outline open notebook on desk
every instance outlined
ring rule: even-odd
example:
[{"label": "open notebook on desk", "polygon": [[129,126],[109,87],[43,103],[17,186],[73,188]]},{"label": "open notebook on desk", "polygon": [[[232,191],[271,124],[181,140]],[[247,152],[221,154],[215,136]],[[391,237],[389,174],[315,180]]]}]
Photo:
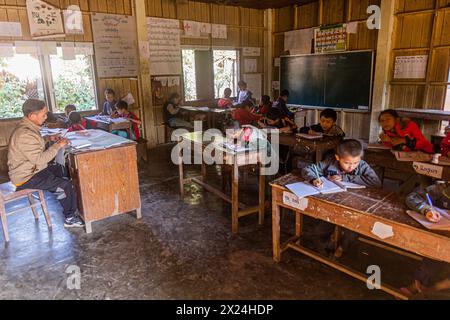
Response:
[{"label": "open notebook on desk", "polygon": [[323,187],[316,187],[311,184],[306,182],[302,182],[286,185],[287,188],[291,191],[299,198],[303,198],[309,196],[320,194],[328,194],[347,191],[349,189],[362,189],[366,187],[364,186],[348,182],[336,181],[331,181],[326,178],[322,177],[321,179],[323,183]]},{"label": "open notebook on desk", "polygon": [[414,211],[410,210],[407,210],[407,214],[412,218],[421,224],[421,225],[430,230],[443,230],[450,231],[450,215],[449,211],[438,208],[434,208],[441,214],[441,219],[438,223],[431,222],[423,215]]}]

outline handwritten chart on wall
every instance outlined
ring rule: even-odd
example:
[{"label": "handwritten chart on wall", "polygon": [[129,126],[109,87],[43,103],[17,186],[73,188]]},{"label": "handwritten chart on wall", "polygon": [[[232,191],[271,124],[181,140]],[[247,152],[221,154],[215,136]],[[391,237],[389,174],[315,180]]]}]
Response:
[{"label": "handwritten chart on wall", "polygon": [[92,24],[94,39],[94,44],[98,76],[103,78],[112,77],[136,77],[138,73],[137,54],[136,27],[135,21],[132,16],[105,14],[96,14],[92,16]]},{"label": "handwritten chart on wall", "polygon": [[147,19],[148,37],[149,41],[150,71],[150,75],[177,75],[181,74],[181,56],[180,33],[180,25],[179,20],[148,17]]}]

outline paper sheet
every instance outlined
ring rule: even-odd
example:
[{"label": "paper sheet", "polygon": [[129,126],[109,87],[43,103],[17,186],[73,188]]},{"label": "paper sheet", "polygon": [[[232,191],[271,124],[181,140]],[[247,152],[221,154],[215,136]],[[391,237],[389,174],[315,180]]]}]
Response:
[{"label": "paper sheet", "polygon": [[21,23],[19,22],[9,22],[1,21],[0,24],[0,36],[3,37],[21,37],[22,35]]},{"label": "paper sheet", "polygon": [[172,19],[165,19],[149,17],[147,19],[148,39],[149,43],[150,71],[151,75],[173,75],[182,73],[181,67],[182,63],[181,58],[180,31],[179,21]]},{"label": "paper sheet", "polygon": [[289,51],[294,50],[300,54],[307,54],[311,53],[311,46],[312,40],[314,36],[314,31],[313,27],[308,29],[296,30],[295,31],[285,32],[284,37],[284,49]]},{"label": "paper sheet", "polygon": [[43,42],[39,42],[39,54],[44,55],[56,55],[57,53],[57,46],[55,41],[41,41]]},{"label": "paper sheet", "polygon": [[66,34],[71,34],[80,35],[84,34],[83,21],[83,17],[79,7],[74,5],[70,5],[67,9],[68,10],[63,10],[63,14],[65,31]]},{"label": "paper sheet", "polygon": [[221,39],[227,39],[227,25],[216,24],[212,24],[211,27],[211,36],[212,38]]},{"label": "paper sheet", "polygon": [[437,208],[436,209],[440,212],[441,216],[441,220],[437,223],[430,222],[425,216],[414,211],[410,210],[406,211],[408,215],[419,223],[426,228],[430,230],[446,230],[450,231],[450,215],[448,211]]},{"label": "paper sheet", "polygon": [[17,54],[38,54],[38,49],[37,42],[31,41],[15,41],[15,50]]},{"label": "paper sheet", "polygon": [[394,75],[394,79],[422,79],[426,78],[426,74],[428,61],[428,55],[418,55],[414,56],[397,56],[395,60]]},{"label": "paper sheet", "polygon": [[200,37],[201,33],[200,28],[201,30],[201,23],[194,21],[183,20],[183,25],[184,35],[187,37]]},{"label": "paper sheet", "polygon": [[258,47],[244,47],[243,50],[243,56],[255,57],[259,57],[261,53],[261,49]]},{"label": "paper sheet", "polygon": [[351,34],[355,34],[357,33],[358,25],[359,23],[355,21],[353,22],[351,22],[347,24],[347,33]]},{"label": "paper sheet", "polygon": [[256,73],[257,71],[257,59],[245,59],[244,62],[244,73]]},{"label": "paper sheet", "polygon": [[63,59],[66,60],[74,60],[76,59],[75,48],[74,43],[68,42],[62,42],[61,44]]},{"label": "paper sheet", "polygon": [[381,239],[386,239],[394,236],[393,227],[380,222],[375,222],[371,231],[371,233],[375,235]]},{"label": "paper sheet", "polygon": [[14,56],[14,52],[12,43],[0,43],[0,57],[12,57]]}]

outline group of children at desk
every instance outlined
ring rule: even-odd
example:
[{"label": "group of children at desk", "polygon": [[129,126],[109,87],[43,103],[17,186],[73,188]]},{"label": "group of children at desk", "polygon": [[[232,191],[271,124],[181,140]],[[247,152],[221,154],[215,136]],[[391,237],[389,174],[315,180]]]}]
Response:
[{"label": "group of children at desk", "polygon": [[[127,118],[132,124],[132,131],[131,133],[132,137],[128,137],[128,133],[123,130],[113,130],[112,133],[127,138],[134,140],[138,140],[140,136],[139,126],[141,123],[140,119],[132,112],[128,110],[128,104],[126,101],[122,100],[117,101],[115,97],[115,91],[109,88],[105,90],[105,101],[102,110],[101,115],[107,115],[112,117],[110,118]],[[79,131],[96,128],[96,122],[84,119],[73,104],[70,104],[65,107],[65,113],[57,117],[49,113],[47,120],[47,125],[55,124],[59,127],[64,127],[68,129],[68,132]]]},{"label": "group of children at desk", "polygon": [[[373,188],[381,188],[382,184],[374,170],[363,159],[363,148],[359,140],[343,140],[337,148],[334,156],[325,159],[316,164],[309,165],[301,170],[302,179],[320,189],[327,180],[350,183]],[[450,156],[450,127],[446,128],[446,137],[443,141],[439,151],[424,136],[415,122],[402,120],[394,110],[384,110],[379,116],[379,120],[382,130],[380,137],[380,142],[393,149],[405,151],[420,151],[430,153],[439,152],[446,156]],[[422,214],[431,222],[439,222],[441,218],[440,209],[450,210],[450,185],[448,181],[438,181],[424,189],[419,188],[406,197],[406,204],[410,209]],[[413,283],[408,287],[401,288],[402,293],[412,296],[420,292],[427,292],[450,289],[450,278],[438,281],[434,279],[445,264],[425,258],[415,273]],[[356,234],[344,229],[340,242],[335,246],[332,240],[334,232],[334,225],[317,219],[314,223],[314,243],[315,249],[324,250],[339,258],[356,239]],[[321,114],[321,123],[308,129],[310,130],[325,131],[328,125],[333,122],[327,123],[328,112]],[[332,131],[336,134],[340,133],[335,126]],[[307,131],[306,127],[303,131]]]}]

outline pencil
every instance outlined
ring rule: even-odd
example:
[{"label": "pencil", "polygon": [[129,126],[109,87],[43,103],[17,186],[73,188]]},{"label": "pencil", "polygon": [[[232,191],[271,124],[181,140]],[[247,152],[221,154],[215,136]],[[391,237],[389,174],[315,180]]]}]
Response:
[{"label": "pencil", "polygon": [[316,164],[314,164],[313,167],[316,174],[318,180],[322,182],[321,178],[320,177],[318,169]]}]

